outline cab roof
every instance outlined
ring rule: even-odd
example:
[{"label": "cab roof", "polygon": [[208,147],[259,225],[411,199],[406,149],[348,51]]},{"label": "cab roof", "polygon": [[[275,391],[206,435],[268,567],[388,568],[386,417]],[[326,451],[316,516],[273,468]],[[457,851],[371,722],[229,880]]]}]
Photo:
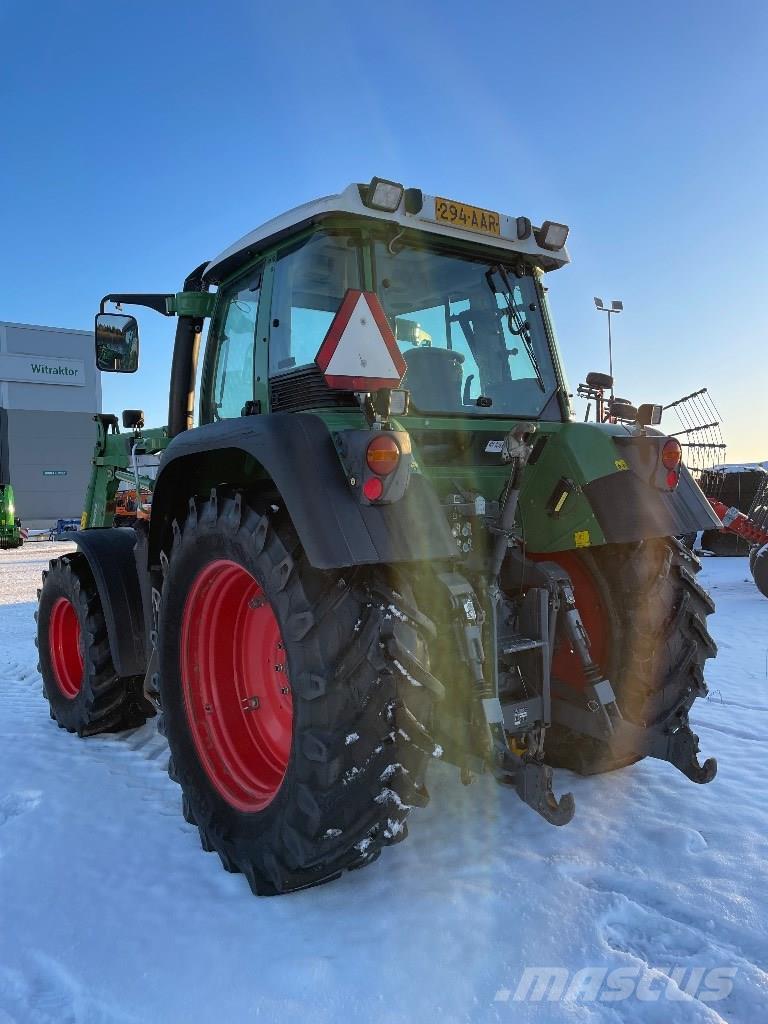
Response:
[{"label": "cab roof", "polygon": [[326,196],[300,205],[266,222],[227,248],[209,263],[204,272],[204,281],[209,284],[218,284],[241,265],[284,237],[334,215],[354,215],[372,220],[385,222],[444,239],[453,238],[470,242],[481,248],[486,248],[509,254],[525,255],[544,271],[557,269],[570,262],[566,247],[553,251],[540,245],[536,236],[537,231],[525,217],[514,217],[485,210],[477,213],[490,214],[498,218],[498,234],[447,223],[437,220],[436,211],[442,202],[471,211],[475,208],[427,194],[415,189],[403,190],[398,207],[391,212],[375,209],[365,203],[370,186],[352,183],[338,194]]}]

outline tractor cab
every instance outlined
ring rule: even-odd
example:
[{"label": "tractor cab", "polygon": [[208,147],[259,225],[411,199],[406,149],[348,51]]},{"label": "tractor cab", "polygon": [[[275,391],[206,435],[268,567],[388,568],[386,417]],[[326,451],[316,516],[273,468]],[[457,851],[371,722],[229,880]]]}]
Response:
[{"label": "tractor cab", "polygon": [[[375,295],[403,360],[402,388],[409,392],[412,414],[479,420],[502,417],[561,421],[570,415],[565,382],[559,367],[542,274],[567,264],[567,227],[549,221],[537,229],[526,217],[511,217],[375,179],[369,185],[351,185],[340,194],[299,207],[249,234],[202,269],[196,301],[200,313],[211,316],[202,377],[199,423],[205,424],[261,412],[315,409],[358,409],[376,381],[369,368],[376,363],[375,349],[350,351],[346,373],[322,373],[317,356],[345,297],[352,291]],[[108,295],[97,318],[98,364],[102,370],[132,372],[138,364],[136,319],[104,310],[106,301],[139,302],[170,315],[191,301],[189,292],[174,296]]]},{"label": "tractor cab", "polygon": [[[272,410],[358,406],[352,387],[343,378],[359,378],[357,392],[370,391],[377,351],[386,362],[383,337],[367,339],[368,351],[350,349],[344,373],[321,374],[316,358],[349,291],[374,294],[406,367],[400,386],[409,392],[413,414],[481,418],[499,416],[564,418],[557,396],[559,384],[539,273],[530,265],[506,266],[491,255],[463,254],[414,230],[412,239],[391,244],[393,233],[387,226],[370,225],[362,218],[357,228],[321,228],[221,288],[207,352],[202,417],[205,422],[239,414],[247,401],[258,398]],[[265,327],[267,352],[257,330],[259,301],[270,303]],[[264,296],[265,276],[271,290]]]},{"label": "tractor cab", "polygon": [[205,280],[220,283],[206,354],[201,412],[202,423],[240,415],[245,407],[276,411],[328,408],[360,409],[363,394],[376,389],[375,364],[386,361],[385,338],[368,337],[363,349],[348,345],[346,372],[322,372],[317,357],[347,294],[364,292],[375,296],[403,361],[402,388],[408,391],[413,415],[478,419],[500,417],[563,419],[568,413],[566,391],[557,363],[541,275],[569,261],[563,246],[568,230],[561,224],[534,230],[527,219],[507,217],[386,183],[386,189],[375,180],[368,186],[352,185],[340,195],[302,207],[241,240],[206,267]]}]

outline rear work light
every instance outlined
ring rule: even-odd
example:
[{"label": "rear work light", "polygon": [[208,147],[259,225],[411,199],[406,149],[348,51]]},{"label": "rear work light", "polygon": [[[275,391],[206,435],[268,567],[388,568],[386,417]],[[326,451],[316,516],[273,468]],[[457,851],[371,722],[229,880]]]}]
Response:
[{"label": "rear work light", "polygon": [[401,452],[397,442],[386,434],[379,434],[368,444],[366,452],[366,459],[368,467],[378,476],[388,476],[397,468]]}]

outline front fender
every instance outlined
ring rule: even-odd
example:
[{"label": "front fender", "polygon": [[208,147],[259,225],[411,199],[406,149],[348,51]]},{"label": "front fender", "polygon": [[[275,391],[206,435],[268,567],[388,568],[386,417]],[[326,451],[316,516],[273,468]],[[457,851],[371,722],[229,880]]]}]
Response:
[{"label": "front fender", "polygon": [[150,536],[150,563],[157,566],[160,552],[174,520],[184,519],[190,497],[208,493],[212,487],[223,485],[248,488],[262,480],[271,480],[284,503],[311,565],[322,570],[353,565],[447,559],[455,557],[455,546],[446,519],[432,486],[424,477],[413,473],[404,498],[387,506],[361,505],[346,479],[326,423],[318,416],[306,413],[277,413],[222,421],[183,432],[173,439],[163,455],[153,494]]},{"label": "front fender", "polygon": [[117,674],[122,677],[145,674],[147,661],[146,628],[145,611],[135,552],[137,536],[133,528],[95,528],[74,532],[71,536],[88,563],[96,585],[105,619],[111,656]]}]

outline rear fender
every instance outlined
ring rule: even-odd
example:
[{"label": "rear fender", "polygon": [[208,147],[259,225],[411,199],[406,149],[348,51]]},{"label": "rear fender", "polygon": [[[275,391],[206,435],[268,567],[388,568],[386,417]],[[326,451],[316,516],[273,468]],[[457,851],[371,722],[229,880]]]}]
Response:
[{"label": "rear fender", "polygon": [[455,545],[437,496],[426,478],[412,473],[405,495],[391,505],[364,505],[347,480],[327,425],[319,416],[305,413],[277,413],[222,421],[186,431],[174,438],[164,453],[153,493],[149,558],[153,570],[159,566],[161,550],[167,545],[174,520],[184,520],[190,498],[220,485],[249,488],[263,480],[280,495],[310,563],[320,570],[354,565],[448,559],[455,558]]},{"label": "rear fender", "polygon": [[666,483],[666,474],[659,456],[666,436],[649,430],[642,436],[635,429],[616,424],[570,423],[549,434],[536,462],[525,470],[519,508],[525,537],[529,550],[542,553],[613,543],[630,543],[654,537],[676,536],[720,526],[708,502],[687,470],[682,468],[677,486],[670,489]]}]

